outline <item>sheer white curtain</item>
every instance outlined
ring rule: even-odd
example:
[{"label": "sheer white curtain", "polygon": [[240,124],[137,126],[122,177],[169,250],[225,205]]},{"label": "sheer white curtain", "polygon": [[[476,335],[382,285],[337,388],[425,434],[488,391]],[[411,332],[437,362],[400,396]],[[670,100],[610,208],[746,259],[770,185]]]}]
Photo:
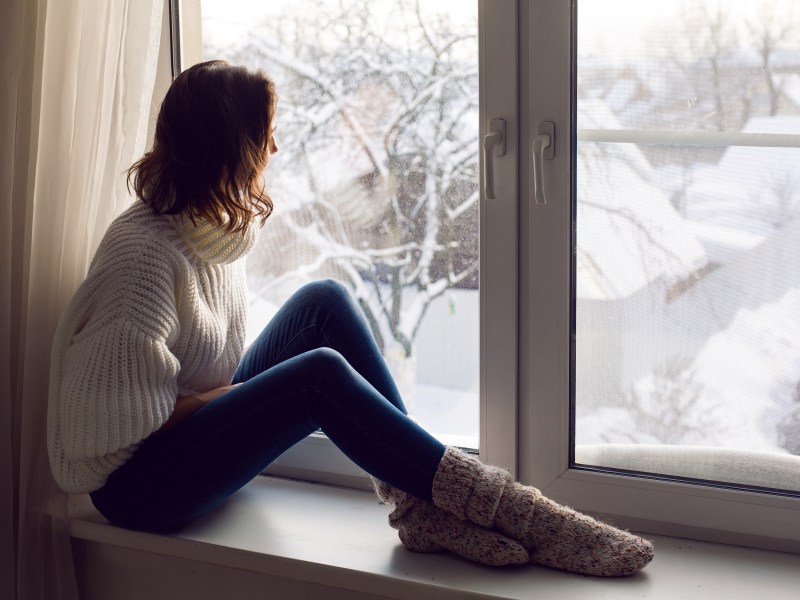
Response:
[{"label": "sheer white curtain", "polygon": [[0,47],[3,64],[0,68],[0,263],[0,409],[0,504],[0,557],[0,598],[48,599],[78,598],[66,525],[67,497],[58,490],[50,474],[46,448],[46,414],[50,343],[61,312],[85,274],[94,251],[109,221],[131,201],[125,188],[124,170],[144,151],[161,33],[163,0],[4,0],[0,9]]}]

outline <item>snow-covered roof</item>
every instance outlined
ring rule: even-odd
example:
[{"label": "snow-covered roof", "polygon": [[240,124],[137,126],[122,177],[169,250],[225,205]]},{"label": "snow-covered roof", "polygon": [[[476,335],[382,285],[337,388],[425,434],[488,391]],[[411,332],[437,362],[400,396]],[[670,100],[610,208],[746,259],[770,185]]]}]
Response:
[{"label": "snow-covered roof", "polygon": [[[800,148],[774,148],[735,146],[727,149],[717,165],[705,166],[695,170],[692,183],[687,190],[687,218],[715,230],[718,238],[726,228],[735,238],[739,231],[751,247],[767,238],[800,207]],[[744,133],[800,133],[800,115],[751,118],[744,129]]]},{"label": "snow-covered roof", "polygon": [[[654,184],[654,171],[639,149],[633,144],[609,144],[583,143],[579,145],[577,168],[577,242],[578,298],[609,299],[625,298],[656,281],[676,282],[687,277],[706,263],[706,256],[702,247],[670,202],[666,192]],[[622,128],[605,103],[598,99],[579,103],[579,123],[581,128]]]}]

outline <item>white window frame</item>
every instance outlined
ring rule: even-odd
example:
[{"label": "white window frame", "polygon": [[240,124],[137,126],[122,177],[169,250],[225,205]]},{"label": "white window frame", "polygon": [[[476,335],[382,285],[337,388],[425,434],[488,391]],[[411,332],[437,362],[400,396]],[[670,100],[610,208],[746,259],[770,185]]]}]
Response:
[{"label": "white window frame", "polygon": [[[496,199],[488,202],[481,191],[480,220],[480,259],[481,263],[480,306],[480,456],[485,461],[501,465],[516,473],[517,347],[518,195],[517,191],[518,137],[517,82],[517,0],[477,0],[479,5],[479,60],[480,130],[475,142],[476,152],[480,149],[479,141],[487,133],[489,118],[503,118],[506,122],[506,154],[494,160]],[[368,476],[352,463],[322,434],[314,434],[286,452],[265,471],[269,474],[361,488],[370,486]],[[171,72],[175,73],[202,60],[202,38],[199,0],[165,0],[172,33]]]},{"label": "white window frame", "polygon": [[[521,184],[520,329],[520,410],[519,463],[521,480],[534,483],[547,494],[578,509],[608,515],[619,525],[646,532],[800,553],[800,497],[776,495],[570,467],[570,373],[571,301],[570,287],[573,179],[574,110],[573,81],[573,30],[575,3],[571,0],[531,0],[521,5],[520,81],[522,113],[522,138],[530,141],[521,148]],[[541,121],[550,121],[556,124],[556,157],[545,162],[544,181],[548,204],[532,203],[531,143]]]}]

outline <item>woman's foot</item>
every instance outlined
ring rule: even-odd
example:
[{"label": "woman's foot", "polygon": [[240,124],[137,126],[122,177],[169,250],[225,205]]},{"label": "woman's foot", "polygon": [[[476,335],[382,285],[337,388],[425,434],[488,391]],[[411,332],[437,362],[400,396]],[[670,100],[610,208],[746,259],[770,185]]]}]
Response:
[{"label": "woman's foot", "polygon": [[373,480],[379,500],[396,505],[389,517],[389,524],[399,531],[399,537],[404,546],[413,551],[430,553],[448,550],[471,561],[490,566],[519,565],[529,562],[529,554],[521,544],[499,533],[459,519],[437,507],[433,503],[415,497],[378,480]]},{"label": "woman's foot", "polygon": [[507,471],[486,465],[454,448],[448,448],[438,468],[433,486],[433,503],[461,519],[466,519],[483,527],[490,527],[521,543],[530,553],[530,562],[573,572],[598,576],[621,576],[630,575],[645,567],[653,558],[653,548],[650,542],[556,503],[545,497],[535,488],[512,482]]},{"label": "woman's foot", "polygon": [[510,482],[505,488],[499,504],[494,523],[496,529],[520,541],[529,550],[531,562],[537,564],[578,573],[600,576],[623,576],[630,575],[640,570],[653,559],[653,545],[642,538],[621,530],[554,502],[533,488]]}]

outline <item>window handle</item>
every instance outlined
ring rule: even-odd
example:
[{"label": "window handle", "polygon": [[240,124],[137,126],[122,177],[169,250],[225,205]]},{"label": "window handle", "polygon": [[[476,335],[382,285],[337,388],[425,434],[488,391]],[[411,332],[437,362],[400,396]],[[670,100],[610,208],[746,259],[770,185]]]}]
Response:
[{"label": "window handle", "polygon": [[551,160],[554,156],[555,127],[553,122],[540,122],[538,130],[538,135],[533,141],[532,156],[533,154],[533,168],[534,198],[536,204],[546,204],[543,173],[544,169],[544,159]]},{"label": "window handle", "polygon": [[503,156],[506,152],[506,134],[505,136],[506,122],[502,119],[496,118],[490,120],[489,131],[484,137],[482,151],[483,155],[484,179],[484,192],[485,198],[491,200],[496,199],[494,188],[494,156]]}]

